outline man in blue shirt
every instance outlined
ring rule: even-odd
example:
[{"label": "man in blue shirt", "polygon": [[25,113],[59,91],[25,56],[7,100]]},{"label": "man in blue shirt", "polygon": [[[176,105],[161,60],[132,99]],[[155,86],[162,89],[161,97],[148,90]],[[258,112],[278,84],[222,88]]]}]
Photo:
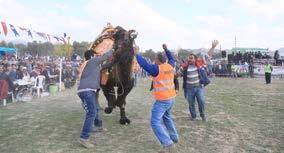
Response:
[{"label": "man in blue shirt", "polygon": [[[166,59],[161,52],[157,56],[155,60],[155,64],[149,64],[139,53],[138,55],[139,49],[135,47],[135,52],[137,61],[140,66],[153,77],[153,83],[154,95],[156,100],[152,107],[151,124],[152,129],[155,135],[163,146],[163,150],[159,153],[163,153],[167,150],[171,152],[174,150],[174,143],[178,143],[178,136],[173,120],[170,115],[171,109],[175,102],[176,92],[174,86],[175,62],[170,52],[164,43],[163,47],[168,59],[168,63],[166,63]],[[163,120],[164,126],[162,124],[161,120]],[[166,128],[165,130],[164,125]]]}]

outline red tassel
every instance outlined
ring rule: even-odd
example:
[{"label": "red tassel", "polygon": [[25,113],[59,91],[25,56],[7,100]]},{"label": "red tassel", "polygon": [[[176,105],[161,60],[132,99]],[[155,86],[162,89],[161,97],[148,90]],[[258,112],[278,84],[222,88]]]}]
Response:
[{"label": "red tassel", "polygon": [[7,35],[8,31],[7,32],[7,27],[5,22],[1,22],[2,26],[5,36]]}]

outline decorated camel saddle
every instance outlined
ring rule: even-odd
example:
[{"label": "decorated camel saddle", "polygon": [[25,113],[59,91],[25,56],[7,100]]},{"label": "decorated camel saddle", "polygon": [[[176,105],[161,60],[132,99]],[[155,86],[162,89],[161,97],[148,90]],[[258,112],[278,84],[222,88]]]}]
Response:
[{"label": "decorated camel saddle", "polygon": [[91,46],[91,48],[95,53],[97,55],[102,55],[107,51],[111,50],[113,48],[114,40],[113,36],[115,32],[115,29],[109,22],[106,27],[104,27],[100,35],[99,35]]}]

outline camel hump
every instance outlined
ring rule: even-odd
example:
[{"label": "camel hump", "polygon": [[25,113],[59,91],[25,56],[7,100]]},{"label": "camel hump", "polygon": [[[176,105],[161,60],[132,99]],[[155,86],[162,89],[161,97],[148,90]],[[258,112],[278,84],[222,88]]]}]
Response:
[{"label": "camel hump", "polygon": [[103,28],[102,32],[99,35],[92,44],[90,48],[96,55],[102,55],[106,52],[112,49],[113,48],[114,38],[113,40],[113,35],[115,32],[115,28],[109,23],[107,23],[107,26]]}]

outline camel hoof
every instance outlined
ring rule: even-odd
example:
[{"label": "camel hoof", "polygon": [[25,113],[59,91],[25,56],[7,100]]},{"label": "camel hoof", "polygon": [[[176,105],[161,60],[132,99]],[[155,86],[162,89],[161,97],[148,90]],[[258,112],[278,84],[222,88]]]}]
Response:
[{"label": "camel hoof", "polygon": [[127,124],[125,123],[130,124],[131,121],[126,117],[124,117],[120,119],[120,124],[124,125]]},{"label": "camel hoof", "polygon": [[112,112],[113,108],[109,107],[106,107],[104,111],[106,114],[110,114]]}]

